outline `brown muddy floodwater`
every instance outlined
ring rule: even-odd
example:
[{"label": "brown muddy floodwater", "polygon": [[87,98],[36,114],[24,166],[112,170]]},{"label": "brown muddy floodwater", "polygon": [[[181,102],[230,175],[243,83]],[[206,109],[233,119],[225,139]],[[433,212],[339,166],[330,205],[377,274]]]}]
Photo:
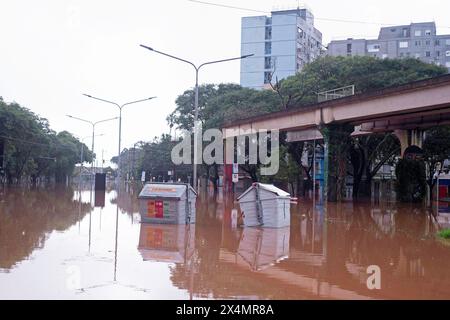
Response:
[{"label": "brown muddy floodwater", "polygon": [[[146,225],[139,222],[137,192],[131,189],[121,191],[118,199],[116,191],[110,190],[104,195],[70,189],[42,190],[0,189],[0,299],[277,299],[450,299],[450,245],[434,237],[437,231],[450,225],[450,212],[449,208],[428,209],[415,205],[402,205],[394,203],[344,203],[340,205],[313,205],[310,201],[302,200],[291,208],[291,228],[274,229],[242,228],[232,208],[238,208],[231,198],[202,196],[197,206],[197,222],[195,226]],[[367,286],[367,267],[379,266],[381,275],[381,289],[369,290]]]}]

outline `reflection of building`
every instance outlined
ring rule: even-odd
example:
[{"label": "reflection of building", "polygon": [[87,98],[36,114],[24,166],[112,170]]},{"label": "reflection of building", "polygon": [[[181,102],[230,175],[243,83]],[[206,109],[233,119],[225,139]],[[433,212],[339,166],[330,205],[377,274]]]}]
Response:
[{"label": "reflection of building", "polygon": [[388,209],[382,210],[378,208],[374,208],[373,210],[372,208],[370,215],[373,220],[378,227],[380,231],[381,231],[385,234],[394,234],[395,232],[395,214],[394,210],[390,210]]},{"label": "reflection of building", "polygon": [[242,235],[237,253],[237,254],[245,263],[249,265],[252,270],[259,271],[275,264],[289,256],[289,247],[290,227],[274,229],[268,228],[245,228]]},{"label": "reflection of building", "polygon": [[139,243],[138,249],[142,256],[143,260],[178,263],[185,263],[191,258],[194,252],[195,244],[195,225],[167,225],[157,224],[159,225],[142,223],[141,225]]}]

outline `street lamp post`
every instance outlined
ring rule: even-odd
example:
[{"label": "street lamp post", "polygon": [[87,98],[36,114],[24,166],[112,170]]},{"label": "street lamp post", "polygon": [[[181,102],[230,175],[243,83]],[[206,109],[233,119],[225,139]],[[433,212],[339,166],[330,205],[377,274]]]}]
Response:
[{"label": "street lamp post", "polygon": [[93,174],[94,160],[94,149],[95,131],[95,127],[97,124],[109,121],[116,120],[117,118],[118,117],[110,118],[94,122],[80,118],[70,115],[66,115],[69,117],[76,120],[82,121],[86,123],[89,123],[92,127],[92,151],[93,155],[91,163],[91,174]]},{"label": "street lamp post", "polygon": [[[198,79],[199,71],[203,66],[218,63],[244,59],[252,56],[255,54],[244,55],[239,57],[224,59],[213,61],[206,62],[199,65],[198,66],[192,62],[169,54],[159,51],[147,46],[141,44],[140,46],[151,51],[168,57],[174,59],[187,63],[192,66],[195,70],[195,89],[194,112],[194,137],[196,137],[197,133],[197,125],[199,110],[198,111],[199,99],[199,92]],[[196,191],[197,189],[197,139],[194,138],[194,152],[193,173],[193,186]]]},{"label": "street lamp post", "polygon": [[[84,140],[88,138],[91,138],[91,136],[87,136],[80,139],[82,143],[81,145],[80,158],[81,169],[80,170],[80,176],[83,167],[84,157]],[[95,137],[104,136],[104,134],[97,134],[99,135],[95,135]]]},{"label": "street lamp post", "polygon": [[121,172],[120,165],[121,145],[121,136],[122,116],[122,108],[126,106],[127,105],[133,104],[150,100],[155,98],[157,97],[151,97],[126,103],[121,105],[117,103],[107,100],[92,96],[87,94],[83,94],[84,96],[97,100],[111,104],[116,105],[119,109],[119,123],[118,154],[118,177],[120,181]]}]

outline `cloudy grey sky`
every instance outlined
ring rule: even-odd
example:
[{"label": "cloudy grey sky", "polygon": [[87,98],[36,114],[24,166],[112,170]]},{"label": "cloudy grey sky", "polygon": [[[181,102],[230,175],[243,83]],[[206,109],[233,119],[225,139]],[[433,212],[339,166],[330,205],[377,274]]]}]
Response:
[{"label": "cloudy grey sky", "polygon": [[[120,1],[116,0],[0,0],[0,94],[7,102],[16,101],[49,120],[52,128],[57,131],[67,130],[79,136],[90,135],[89,125],[67,118],[66,113],[95,121],[116,116],[118,112],[113,106],[85,98],[81,93],[87,93],[120,103],[157,95],[155,100],[125,107],[123,115],[123,147],[129,147],[139,140],[149,140],[169,130],[165,118],[175,107],[175,97],[194,85],[194,73],[192,67],[150,52],[139,47],[141,43],[199,63],[210,60],[240,56],[240,22],[242,16],[261,15],[255,12],[206,5],[184,0],[159,1],[141,0]],[[438,34],[450,34],[450,0],[413,1],[409,0],[311,0],[305,2],[312,10],[316,18],[316,27],[323,33],[325,45],[331,40],[350,37],[376,37],[381,24],[407,24],[411,22],[435,21],[438,26]],[[200,83],[239,82],[239,61],[209,66],[201,71]],[[96,139],[96,151],[100,156],[103,148],[107,159],[117,153],[117,122],[99,124],[97,131],[106,135]],[[293,5],[297,1],[257,0],[203,0],[210,2],[265,11]],[[367,23],[334,22],[326,19],[362,21]]]}]

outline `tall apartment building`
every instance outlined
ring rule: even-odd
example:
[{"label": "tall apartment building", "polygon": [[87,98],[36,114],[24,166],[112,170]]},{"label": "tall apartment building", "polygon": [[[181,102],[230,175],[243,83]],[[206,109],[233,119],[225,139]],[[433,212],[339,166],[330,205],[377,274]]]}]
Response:
[{"label": "tall apartment building", "polygon": [[327,54],[333,56],[362,56],[366,55],[381,58],[397,58],[408,57],[417,58],[428,63],[432,63],[447,67],[450,72],[450,35],[436,35],[436,26],[434,22],[427,22],[425,23],[413,23],[406,25],[381,28],[378,39],[374,40],[358,39],[351,39],[335,41],[331,41],[328,47]]},{"label": "tall apartment building", "polygon": [[311,62],[323,52],[322,35],[314,26],[314,16],[308,8],[297,8],[290,10],[272,11],[270,16],[263,16],[243,17],[241,29],[241,55],[254,54],[253,57],[241,60],[240,84],[244,87],[259,89],[267,87],[272,76],[273,81],[277,78],[281,80],[296,73],[307,63]]}]

